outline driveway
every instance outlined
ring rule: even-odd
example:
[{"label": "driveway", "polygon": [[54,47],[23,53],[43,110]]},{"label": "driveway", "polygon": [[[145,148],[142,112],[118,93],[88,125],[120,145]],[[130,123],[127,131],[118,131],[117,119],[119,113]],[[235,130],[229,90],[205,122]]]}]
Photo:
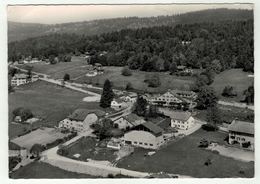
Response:
[{"label": "driveway", "polygon": [[234,159],[246,162],[254,161],[254,153],[253,151],[249,151],[233,147],[228,147],[224,145],[218,145],[214,146],[210,146],[206,149],[213,151],[215,150],[219,152],[219,154],[224,156],[233,158]]}]

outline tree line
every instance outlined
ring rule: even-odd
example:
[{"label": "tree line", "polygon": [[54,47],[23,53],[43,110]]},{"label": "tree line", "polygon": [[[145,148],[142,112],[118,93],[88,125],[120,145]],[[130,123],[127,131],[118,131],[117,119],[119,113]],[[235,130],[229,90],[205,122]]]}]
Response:
[{"label": "tree line", "polygon": [[[231,68],[243,68],[244,71],[254,71],[254,55],[253,57],[254,48],[253,19],[241,21],[226,21],[211,23],[180,24],[175,26],[163,26],[135,29],[126,29],[119,31],[92,36],[88,36],[72,34],[54,34],[35,38],[31,38],[23,41],[13,42],[8,45],[8,52],[9,60],[17,60],[24,56],[29,56],[43,58],[57,57],[69,53],[77,55],[88,52],[91,56],[90,62],[110,66],[123,66],[128,65],[130,69],[138,69],[144,71],[168,71],[178,65],[183,65],[192,68],[206,68],[217,64],[217,70],[222,71]],[[106,50],[108,54],[99,54]]]}]

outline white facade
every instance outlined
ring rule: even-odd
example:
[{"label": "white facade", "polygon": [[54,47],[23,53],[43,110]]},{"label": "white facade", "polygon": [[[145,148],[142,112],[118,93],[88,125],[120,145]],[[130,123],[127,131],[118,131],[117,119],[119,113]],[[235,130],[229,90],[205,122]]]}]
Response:
[{"label": "white facade", "polygon": [[169,105],[171,102],[176,103],[182,103],[182,100],[179,99],[169,92],[166,92],[166,93],[158,97],[152,99],[151,102],[158,101],[162,101],[166,103],[166,105]]},{"label": "white facade", "polygon": [[111,103],[111,108],[115,109],[116,110],[120,110],[124,108],[126,108],[127,104],[126,106],[126,103],[122,102],[119,102],[115,100],[114,99]]},{"label": "white facade", "polygon": [[156,136],[149,132],[145,131],[132,130],[132,131],[125,133],[125,134],[123,138],[124,143],[130,145],[136,146],[138,147],[142,147],[148,149],[158,149],[164,142],[163,136],[162,135],[158,136]]},{"label": "white facade", "polygon": [[27,78],[17,78],[13,77],[15,78],[11,79],[11,85],[14,86],[19,86],[27,83],[27,81],[28,83]]},{"label": "white facade", "polygon": [[114,125],[117,124],[119,129],[126,129],[128,126],[130,128],[134,126],[124,118],[122,117],[120,117],[120,118],[114,121],[113,123]]},{"label": "white facade", "polygon": [[59,128],[65,128],[71,130],[73,130],[79,132],[85,131],[89,129],[91,125],[97,122],[98,118],[96,114],[92,113],[91,113],[87,115],[84,121],[80,121],[67,118],[63,120],[59,123]]},{"label": "white facade", "polygon": [[195,121],[193,117],[191,116],[186,120],[181,120],[175,119],[171,119],[171,127],[178,128],[178,129],[187,130],[193,126],[194,125],[194,121]]},{"label": "white facade", "polygon": [[254,137],[253,135],[245,134],[246,133],[232,132],[230,130],[229,135],[229,144],[235,144],[237,142],[242,148],[242,144],[245,143],[250,142],[250,147],[248,148],[253,150],[254,148]]}]

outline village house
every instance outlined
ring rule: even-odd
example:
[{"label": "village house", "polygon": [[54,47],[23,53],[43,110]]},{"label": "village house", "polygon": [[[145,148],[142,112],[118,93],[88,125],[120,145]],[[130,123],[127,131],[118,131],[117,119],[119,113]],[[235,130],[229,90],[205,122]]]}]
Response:
[{"label": "village house", "polygon": [[59,128],[63,128],[68,129],[72,131],[75,131],[80,132],[88,130],[92,124],[96,123],[99,119],[105,116],[105,112],[102,111],[97,109],[90,110],[88,109],[77,109],[70,115],[59,123]]},{"label": "village house", "polygon": [[141,124],[145,123],[145,120],[137,115],[135,114],[128,114],[130,115],[119,117],[119,118],[114,120],[113,122],[114,126],[116,126],[120,129],[121,129],[125,130]]},{"label": "village house", "polygon": [[128,102],[135,103],[137,98],[137,94],[132,93],[134,94],[129,94],[121,97],[121,99],[122,99],[126,102]]},{"label": "village house", "polygon": [[132,128],[130,132],[125,133],[122,139],[124,143],[124,144],[129,145],[146,148],[147,149],[157,149],[165,142],[163,136],[163,131],[160,127],[156,125],[151,122],[146,122],[144,123],[139,125]]},{"label": "village house", "polygon": [[8,156],[11,157],[17,157],[26,158],[28,156],[28,152],[26,148],[23,148],[16,144],[10,141],[9,142],[9,152]]},{"label": "village house", "polygon": [[236,120],[231,121],[233,122],[229,125],[228,129],[229,133],[229,144],[238,144],[242,147],[252,149],[253,151],[254,147],[254,123],[247,122],[234,119]]},{"label": "village house", "polygon": [[39,78],[39,76],[37,75],[32,75],[30,79],[28,75],[23,73],[18,73],[20,74],[16,74],[12,77],[11,81],[11,85],[14,86],[18,86],[29,83],[30,82],[34,82],[38,80]]},{"label": "village house", "polygon": [[178,128],[178,129],[187,130],[193,126],[195,122],[195,121],[190,112],[184,111],[172,111],[169,116],[170,116],[171,120],[171,127]]},{"label": "village house", "polygon": [[116,98],[118,99],[113,99],[111,102],[111,108],[113,108],[114,110],[118,110],[117,111],[127,107],[127,104],[120,98]]},{"label": "village house", "polygon": [[12,77],[11,81],[11,85],[14,86],[18,86],[28,83],[28,75],[21,73],[17,74],[16,74]]}]

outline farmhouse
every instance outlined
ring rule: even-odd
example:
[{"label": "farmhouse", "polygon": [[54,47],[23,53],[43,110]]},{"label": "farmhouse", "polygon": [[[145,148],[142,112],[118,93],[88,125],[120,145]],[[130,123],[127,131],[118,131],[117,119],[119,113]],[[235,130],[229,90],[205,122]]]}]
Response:
[{"label": "farmhouse", "polygon": [[192,117],[190,112],[184,111],[186,112],[182,111],[172,111],[170,115],[171,121],[171,127],[173,127],[184,130],[188,130],[190,128],[194,125],[194,118]]},{"label": "farmhouse", "polygon": [[30,79],[28,75],[23,73],[18,73],[20,74],[15,74],[13,78],[12,76],[11,83],[11,85],[14,86],[19,86],[30,82],[34,82],[38,80],[39,78],[39,76],[37,75],[32,75],[32,76]]},{"label": "farmhouse", "polygon": [[145,120],[144,119],[140,117],[135,114],[129,114],[129,115],[121,117],[118,117],[120,118],[114,120],[113,123],[114,125],[118,126],[118,128],[126,130],[126,129],[131,128],[135,126],[137,126],[145,122]]},{"label": "farmhouse", "polygon": [[245,121],[233,120],[231,124],[230,124],[228,128],[229,132],[229,144],[238,144],[242,147],[252,149],[253,151],[254,147],[254,123],[246,122]]},{"label": "farmhouse", "polygon": [[21,74],[16,74],[12,77],[11,81],[11,85],[14,86],[19,86],[27,83],[28,81],[28,76],[26,74],[20,73]]},{"label": "farmhouse", "polygon": [[124,136],[122,139],[124,143],[124,144],[129,145],[137,146],[138,147],[142,147],[148,149],[158,149],[164,142],[163,135],[163,131],[160,127],[156,125],[151,122],[146,122],[144,123],[132,128],[132,130],[124,134]]},{"label": "farmhouse", "polygon": [[196,103],[194,102],[197,97],[197,94],[192,91],[171,90],[170,91],[169,89],[166,93],[149,98],[149,102],[155,105],[164,106],[168,107],[173,106],[177,107],[178,106],[182,107],[182,108],[186,106],[190,108],[194,108],[196,105]]},{"label": "farmhouse", "polygon": [[91,125],[95,123],[106,114],[102,111],[97,109],[97,110],[79,109],[77,109],[70,115],[59,123],[59,128],[63,128],[68,129],[72,131],[76,131],[79,132],[84,131],[89,129]]}]

